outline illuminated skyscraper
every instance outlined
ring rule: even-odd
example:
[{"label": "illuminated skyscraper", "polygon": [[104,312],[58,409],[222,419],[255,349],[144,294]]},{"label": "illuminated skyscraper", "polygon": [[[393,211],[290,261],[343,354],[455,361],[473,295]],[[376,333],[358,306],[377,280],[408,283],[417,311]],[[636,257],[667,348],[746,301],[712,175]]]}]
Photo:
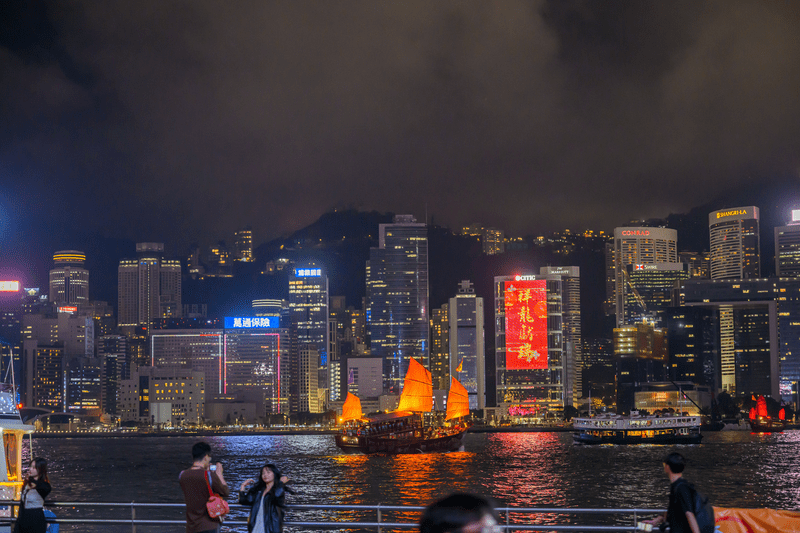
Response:
[{"label": "illuminated skyscraper", "polygon": [[627,324],[629,320],[625,312],[626,293],[629,287],[627,265],[649,265],[657,263],[677,263],[677,231],[673,229],[652,227],[615,227],[614,248],[615,280],[614,288],[616,305],[616,321],[617,327]]},{"label": "illuminated skyscraper", "polygon": [[434,389],[439,390],[448,390],[450,382],[450,331],[449,304],[445,303],[439,308],[433,309],[431,313],[431,335],[430,368]]},{"label": "illuminated skyscraper", "polygon": [[147,334],[150,334],[153,319],[178,317],[182,316],[181,291],[181,270],[180,261],[163,259],[163,243],[137,243],[136,248],[139,259],[124,259],[120,261],[118,269],[118,325],[126,333],[132,332],[138,327],[144,328]]},{"label": "illuminated skyscraper", "polygon": [[760,274],[759,208],[753,206],[748,206],[719,210],[709,214],[711,279],[743,279],[758,278]]},{"label": "illuminated skyscraper", "polygon": [[482,243],[483,253],[489,255],[503,254],[505,250],[505,239],[503,230],[495,228],[483,228],[481,239]]},{"label": "illuminated skyscraper", "polygon": [[570,393],[572,394],[572,405],[577,408],[582,394],[583,384],[583,359],[582,352],[583,346],[581,328],[580,268],[576,266],[569,266],[565,267],[542,267],[539,274],[549,279],[556,277],[561,278],[561,305],[563,336],[563,355],[565,379],[565,397],[568,405]]},{"label": "illuminated skyscraper", "polygon": [[663,322],[665,312],[670,306],[677,305],[674,301],[673,297],[680,286],[680,282],[689,278],[685,263],[655,263],[647,264],[628,265],[626,274],[627,282],[624,288],[624,315],[628,324],[634,324],[645,320],[652,321],[658,326],[666,326]]},{"label": "illuminated skyscraper", "polygon": [[667,377],[667,364],[668,350],[666,329],[654,327],[652,323],[642,322],[633,325],[629,325],[614,329],[614,354],[617,366],[617,413],[629,413],[635,406],[635,390],[638,384],[650,382],[664,382]]},{"label": "illuminated skyscraper", "polygon": [[[299,396],[299,411],[304,412],[320,412],[326,403],[329,387],[327,350],[328,346],[329,317],[328,306],[329,302],[328,279],[324,268],[311,262],[295,268],[289,278],[289,305],[292,327],[296,331],[298,349],[297,374],[292,363],[292,379],[296,379],[297,389]],[[317,364],[312,364],[310,357],[317,357]],[[314,372],[315,376],[308,376],[307,372]]]},{"label": "illuminated skyscraper", "polygon": [[396,215],[392,224],[379,224],[379,247],[370,249],[370,257],[367,267],[367,328],[371,343],[371,354],[384,360],[383,376],[385,392],[399,394],[410,358],[414,357],[427,366],[429,362],[429,312],[428,241],[426,224],[417,222],[412,215]]},{"label": "illuminated skyscraper", "polygon": [[565,349],[569,349],[572,340],[566,339],[563,324],[563,310],[565,291],[565,282],[561,275],[524,275],[495,277],[495,327],[497,407],[506,407],[508,412],[531,413],[543,410],[558,411],[574,402],[573,385],[570,381],[569,358],[565,356]]},{"label": "illuminated skyscraper", "polygon": [[459,380],[468,391],[470,409],[484,409],[486,404],[484,330],[484,313],[483,298],[477,297],[471,283],[465,280],[461,282],[457,295],[449,300],[449,344],[450,348],[449,367],[449,374]]},{"label": "illuminated skyscraper", "polygon": [[49,273],[49,300],[58,305],[71,305],[84,304],[89,301],[89,272],[84,268],[85,256],[83,252],[72,250],[63,250],[55,253],[53,257],[54,267]]},{"label": "illuminated skyscraper", "polygon": [[774,227],[776,275],[779,277],[800,277],[800,210],[792,210],[792,219],[787,226]]},{"label": "illuminated skyscraper", "polygon": [[249,226],[243,229],[236,231],[234,237],[234,260],[242,262],[250,262],[254,261],[253,253],[252,230]]}]

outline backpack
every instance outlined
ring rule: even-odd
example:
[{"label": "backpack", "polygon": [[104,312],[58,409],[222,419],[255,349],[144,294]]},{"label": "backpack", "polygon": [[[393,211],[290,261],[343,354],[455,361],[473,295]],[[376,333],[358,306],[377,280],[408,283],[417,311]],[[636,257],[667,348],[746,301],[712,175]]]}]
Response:
[{"label": "backpack", "polygon": [[707,496],[696,489],[693,484],[687,481],[692,497],[692,508],[699,528],[702,533],[714,533],[715,529],[715,520],[713,506],[711,505]]}]

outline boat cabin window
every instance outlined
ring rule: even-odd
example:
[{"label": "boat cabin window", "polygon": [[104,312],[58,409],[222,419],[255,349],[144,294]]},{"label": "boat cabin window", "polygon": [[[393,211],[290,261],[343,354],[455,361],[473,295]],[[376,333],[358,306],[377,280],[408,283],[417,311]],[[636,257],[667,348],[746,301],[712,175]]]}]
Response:
[{"label": "boat cabin window", "polygon": [[21,481],[18,462],[18,452],[19,454],[17,436],[13,433],[3,433],[3,440],[8,477],[8,481]]}]

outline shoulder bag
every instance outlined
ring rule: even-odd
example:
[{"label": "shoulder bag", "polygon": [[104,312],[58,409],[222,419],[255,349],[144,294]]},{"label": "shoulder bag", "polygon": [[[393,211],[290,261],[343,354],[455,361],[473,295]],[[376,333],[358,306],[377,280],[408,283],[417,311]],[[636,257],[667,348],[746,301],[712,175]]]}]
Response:
[{"label": "shoulder bag", "polygon": [[227,501],[217,494],[213,493],[210,480],[211,473],[209,471],[207,474],[206,480],[209,491],[209,498],[206,504],[207,512],[211,518],[221,518],[229,512],[229,506]]}]

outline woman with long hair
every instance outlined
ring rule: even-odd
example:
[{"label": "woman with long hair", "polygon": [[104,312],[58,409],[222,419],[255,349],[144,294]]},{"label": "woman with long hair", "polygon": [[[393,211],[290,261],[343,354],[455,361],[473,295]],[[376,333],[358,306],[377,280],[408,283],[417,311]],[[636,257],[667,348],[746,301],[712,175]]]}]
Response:
[{"label": "woman with long hair", "polygon": [[36,457],[31,462],[29,466],[29,473],[22,490],[19,514],[14,531],[16,533],[45,533],[47,524],[43,508],[44,500],[51,491],[51,487],[47,473],[47,462],[44,458]]},{"label": "woman with long hair", "polygon": [[258,481],[251,479],[246,480],[240,485],[239,504],[250,506],[251,510],[248,517],[248,533],[282,533],[284,509],[284,498],[286,492],[293,494],[292,490],[284,485],[288,480],[287,476],[282,476],[278,468],[272,464],[266,464],[261,469]]}]

